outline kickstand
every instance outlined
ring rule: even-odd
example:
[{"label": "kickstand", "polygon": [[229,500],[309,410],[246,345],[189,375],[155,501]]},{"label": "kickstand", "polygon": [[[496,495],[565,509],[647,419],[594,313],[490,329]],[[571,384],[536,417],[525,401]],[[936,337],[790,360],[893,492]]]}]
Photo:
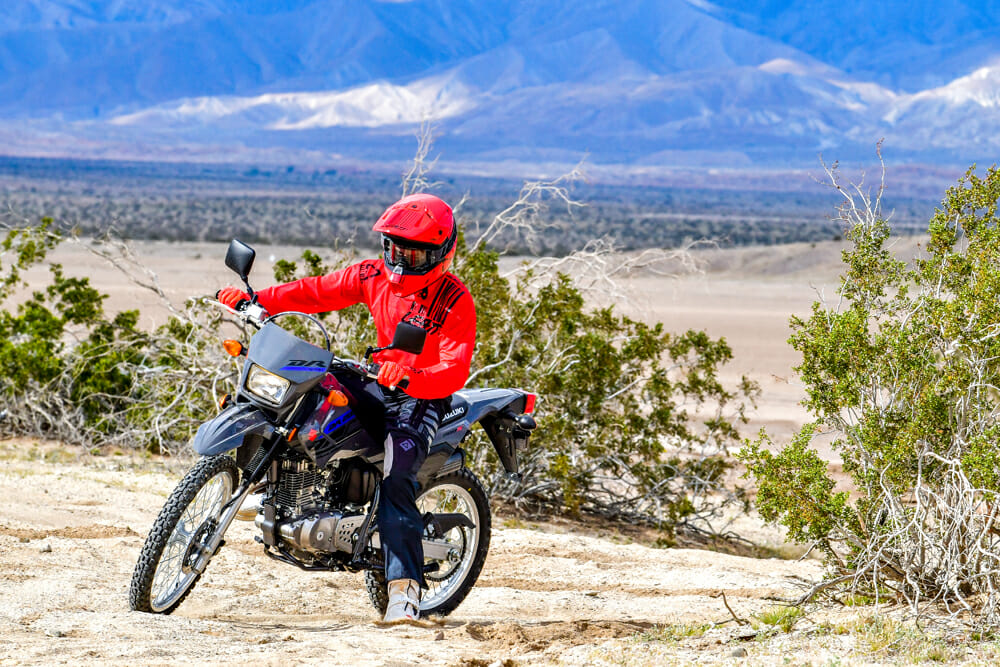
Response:
[{"label": "kickstand", "polygon": [[370,539],[372,523],[377,516],[380,502],[380,485],[376,487],[371,505],[371,509],[363,522],[358,534],[358,538],[353,550],[352,557],[349,567],[356,568],[363,568],[369,564],[362,561],[362,555]]}]

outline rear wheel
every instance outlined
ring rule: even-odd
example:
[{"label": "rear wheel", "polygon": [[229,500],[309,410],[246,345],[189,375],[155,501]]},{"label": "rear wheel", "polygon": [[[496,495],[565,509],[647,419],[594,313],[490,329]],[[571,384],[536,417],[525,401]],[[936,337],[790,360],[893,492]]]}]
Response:
[{"label": "rear wheel", "polygon": [[130,608],[137,611],[168,614],[177,608],[194,586],[200,575],[193,567],[219,528],[218,522],[224,505],[231,499],[239,477],[239,471],[233,459],[225,454],[201,459],[185,476],[171,494],[152,527],[143,547],[133,575],[129,593]]},{"label": "rear wheel", "polygon": [[[429,587],[422,592],[421,615],[447,615],[456,609],[476,583],[488,553],[491,534],[491,520],[487,495],[479,479],[466,468],[431,481],[426,489],[417,497],[417,506],[421,513],[462,514],[468,518],[473,527],[457,526],[440,535],[432,535],[432,526],[425,530],[424,540],[434,542],[438,552],[445,550],[448,556],[440,559],[425,558],[425,564],[435,564],[437,569],[424,575]],[[371,603],[380,613],[384,613],[388,602],[387,585],[382,571],[366,571],[365,576],[366,586]]]}]

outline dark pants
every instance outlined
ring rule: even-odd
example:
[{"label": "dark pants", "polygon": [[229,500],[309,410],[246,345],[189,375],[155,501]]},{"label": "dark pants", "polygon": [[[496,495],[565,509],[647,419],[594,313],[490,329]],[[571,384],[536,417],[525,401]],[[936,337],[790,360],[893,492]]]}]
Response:
[{"label": "dark pants", "polygon": [[385,560],[385,574],[388,581],[399,579],[414,579],[424,588],[422,538],[424,529],[422,517],[416,505],[417,482],[416,475],[427,455],[429,447],[438,429],[442,413],[442,401],[415,399],[401,394],[387,398],[385,424],[386,428],[385,457],[378,515],[378,527]]}]

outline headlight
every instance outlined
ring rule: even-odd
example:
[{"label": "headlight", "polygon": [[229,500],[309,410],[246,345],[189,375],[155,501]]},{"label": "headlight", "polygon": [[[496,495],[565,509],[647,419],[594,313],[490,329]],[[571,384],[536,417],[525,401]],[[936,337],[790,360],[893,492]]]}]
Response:
[{"label": "headlight", "polygon": [[275,404],[280,404],[285,396],[290,386],[290,381],[266,370],[256,364],[252,364],[246,380],[246,389],[251,393]]}]

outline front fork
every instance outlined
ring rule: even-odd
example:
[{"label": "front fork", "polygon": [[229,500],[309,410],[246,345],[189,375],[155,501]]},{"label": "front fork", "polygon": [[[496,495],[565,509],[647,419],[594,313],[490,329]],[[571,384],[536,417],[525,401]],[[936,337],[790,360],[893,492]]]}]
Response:
[{"label": "front fork", "polygon": [[222,542],[224,535],[234,520],[241,506],[256,485],[263,477],[275,454],[282,443],[278,436],[267,453],[262,457],[253,470],[248,473],[244,471],[243,478],[237,490],[231,498],[223,507],[217,526],[191,566],[192,570],[199,574],[203,573]]}]

